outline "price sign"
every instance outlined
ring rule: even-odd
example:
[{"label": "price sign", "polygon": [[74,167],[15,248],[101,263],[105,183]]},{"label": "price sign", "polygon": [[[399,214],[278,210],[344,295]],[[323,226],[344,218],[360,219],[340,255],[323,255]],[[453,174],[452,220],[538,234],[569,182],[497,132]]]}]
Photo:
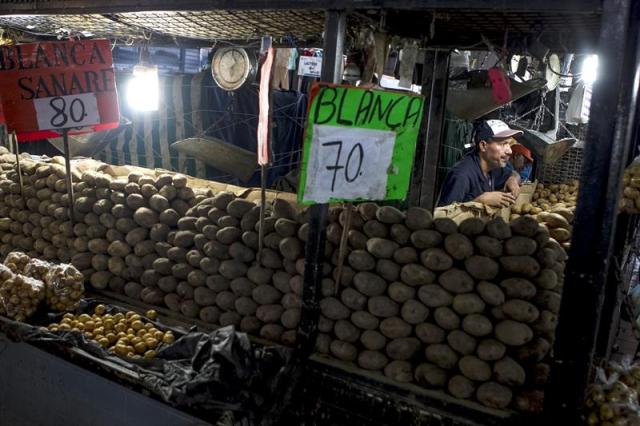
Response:
[{"label": "price sign", "polygon": [[62,129],[72,127],[82,127],[100,123],[100,118],[95,93],[84,93],[84,94],[61,96],[38,99],[34,100],[37,115],[38,127],[43,130],[52,129]]},{"label": "price sign", "polygon": [[299,203],[306,204],[367,200],[398,200],[406,198],[415,151],[415,146],[422,116],[423,100],[421,96],[343,86],[317,86],[313,86],[304,139],[303,156],[298,197]]},{"label": "price sign", "polygon": [[60,129],[68,129],[69,135],[111,129],[119,126],[118,100],[112,63],[111,46],[109,40],[74,40],[72,41],[40,42],[0,47],[0,93],[8,129],[17,133],[20,142],[60,136]]},{"label": "price sign", "polygon": [[298,70],[298,74],[301,76],[320,78],[320,73],[322,66],[322,57],[300,56]]}]

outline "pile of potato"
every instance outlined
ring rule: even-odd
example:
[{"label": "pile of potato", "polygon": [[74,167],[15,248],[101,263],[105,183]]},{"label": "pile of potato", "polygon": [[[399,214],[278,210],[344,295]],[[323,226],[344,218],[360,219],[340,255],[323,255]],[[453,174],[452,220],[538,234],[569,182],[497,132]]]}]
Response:
[{"label": "pile of potato", "polygon": [[[133,311],[111,314],[107,313],[106,305],[97,305],[94,309],[94,315],[84,314],[77,315],[70,313],[65,314],[59,323],[52,323],[46,328],[50,331],[69,331],[82,333],[88,338],[96,342],[109,351],[119,356],[135,359],[145,358],[150,359],[155,357],[157,348],[163,343],[170,344],[174,342],[175,338],[172,331],[162,331],[157,329],[153,323],[146,321],[140,315]],[[155,319],[157,315],[156,311],[150,309],[145,316],[150,319]]]},{"label": "pile of potato", "polygon": [[623,177],[623,191],[620,206],[621,211],[630,214],[640,214],[640,162],[634,161],[630,166],[625,169]]},{"label": "pile of potato", "polygon": [[46,292],[45,302],[50,309],[61,312],[74,309],[78,304],[84,295],[84,277],[73,265],[65,264],[55,264],[38,259],[33,259],[21,252],[11,252],[6,257],[4,263],[11,271],[17,274],[22,274],[35,279],[44,283]]},{"label": "pile of potato", "polygon": [[288,204],[278,200],[271,206],[264,221],[264,247],[258,260],[259,219],[260,207],[254,203],[237,197],[231,192],[220,192],[215,197],[207,198],[191,209],[178,222],[177,230],[168,232],[167,243],[157,243],[158,257],[153,263],[153,269],[145,272],[142,292],[147,291],[160,303],[187,316],[222,326],[233,325],[246,332],[289,345],[295,343],[300,314],[302,288],[303,242],[299,235],[306,227],[296,220],[297,212]]},{"label": "pile of potato", "polygon": [[33,315],[45,298],[45,287],[42,281],[36,279],[12,272],[8,267],[0,264],[0,314],[19,321],[24,321]]},{"label": "pile of potato", "polygon": [[[322,299],[317,350],[369,370],[379,371],[396,381],[415,382],[429,388],[444,389],[456,397],[476,399],[486,406],[500,408],[511,405],[523,410],[538,411],[542,408],[543,388],[549,372],[548,355],[554,336],[566,255],[562,247],[550,237],[548,230],[531,217],[522,217],[509,224],[498,218],[485,223],[477,218],[467,219],[458,226],[448,218],[433,219],[427,210],[412,207],[405,213],[390,207],[379,207],[371,202],[359,205],[348,232],[349,252],[338,292]],[[340,208],[333,208],[332,218],[339,218],[329,225],[328,240],[336,245],[342,232]]]},{"label": "pile of potato", "polygon": [[596,376],[596,383],[589,386],[585,402],[586,416],[586,424],[591,426],[602,425],[621,425],[628,426],[640,424],[640,402],[639,398],[640,384],[640,366],[636,364],[628,365],[612,366],[606,370],[598,369]]},{"label": "pile of potato", "polygon": [[541,183],[538,183],[532,198],[532,206],[541,209],[541,211],[549,211],[552,207],[559,206],[571,209],[571,208],[575,208],[576,204],[579,187],[579,180],[574,180],[563,184],[551,184],[545,185]]},{"label": "pile of potato", "polygon": [[[458,224],[448,218],[433,219],[429,211],[415,207],[405,211],[362,202],[350,216],[341,205],[330,208],[321,293],[318,351],[402,382],[414,382],[429,388],[444,389],[456,397],[475,399],[488,406],[539,411],[549,368],[547,358],[553,339],[563,277],[565,251],[539,222],[526,215],[508,225],[498,218],[487,223],[473,217]],[[263,223],[264,247],[259,254],[260,206],[228,192],[199,191],[187,187],[184,176],[161,175],[155,178],[135,173],[120,179],[98,172],[74,173],[76,223],[69,222],[63,165],[25,161],[25,201],[19,194],[16,172],[4,165],[0,154],[0,218],[0,254],[5,255],[16,249],[46,260],[71,261],[97,289],[109,289],[219,326],[234,325],[244,332],[293,346],[301,314],[304,268],[304,246],[309,230],[306,215],[280,199],[265,206],[267,213]],[[337,267],[343,231],[346,238],[345,259],[340,278]]]}]

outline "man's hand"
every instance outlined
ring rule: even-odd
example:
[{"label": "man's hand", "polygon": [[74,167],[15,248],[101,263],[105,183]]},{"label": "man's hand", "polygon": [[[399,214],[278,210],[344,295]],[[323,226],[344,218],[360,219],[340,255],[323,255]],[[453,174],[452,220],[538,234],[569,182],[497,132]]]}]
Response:
[{"label": "man's hand", "polygon": [[520,177],[514,173],[507,180],[504,187],[505,191],[506,191],[513,195],[514,198],[517,198],[520,192]]},{"label": "man's hand", "polygon": [[511,205],[515,202],[516,198],[513,194],[509,192],[494,191],[492,192],[486,192],[482,194],[472,201],[480,202],[489,206],[497,208],[507,207]]}]

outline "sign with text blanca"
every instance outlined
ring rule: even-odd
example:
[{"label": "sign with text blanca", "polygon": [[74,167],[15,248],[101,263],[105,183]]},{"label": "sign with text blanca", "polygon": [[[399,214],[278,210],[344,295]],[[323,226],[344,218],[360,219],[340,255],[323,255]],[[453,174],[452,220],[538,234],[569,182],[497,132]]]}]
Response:
[{"label": "sign with text blanca", "polygon": [[312,88],[303,144],[303,156],[298,193],[298,202],[307,205],[321,203],[373,200],[401,200],[406,197],[410,180],[417,139],[421,121],[424,101],[422,96],[379,90],[366,89],[348,86],[324,85],[315,84]]},{"label": "sign with text blanca", "polygon": [[16,132],[20,142],[59,137],[62,129],[68,129],[68,134],[78,134],[115,128],[119,125],[118,99],[112,62],[111,43],[107,40],[41,42],[0,47],[0,95],[8,129]]}]

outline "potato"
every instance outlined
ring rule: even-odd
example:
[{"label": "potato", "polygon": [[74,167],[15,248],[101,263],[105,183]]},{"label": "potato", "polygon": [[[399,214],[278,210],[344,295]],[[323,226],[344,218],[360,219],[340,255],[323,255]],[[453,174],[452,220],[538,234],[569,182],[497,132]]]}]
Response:
[{"label": "potato", "polygon": [[340,340],[347,342],[353,343],[357,342],[360,336],[360,330],[354,326],[351,322],[344,320],[337,320],[334,326],[334,333],[336,337]]},{"label": "potato", "polygon": [[358,353],[357,348],[351,343],[338,340],[333,340],[330,345],[330,351],[332,355],[341,360],[346,361],[352,362],[356,360]]},{"label": "potato", "polygon": [[525,279],[521,278],[509,278],[500,282],[500,286],[508,298],[515,298],[520,299],[529,300],[535,297],[537,291],[535,286],[529,281]]},{"label": "potato", "polygon": [[339,245],[342,237],[343,229],[338,223],[329,223],[326,230],[327,237],[327,241],[335,245]]},{"label": "potato", "polygon": [[281,240],[278,247],[280,252],[285,259],[294,260],[298,259],[302,255],[303,251],[303,246],[300,240],[294,237],[288,237]]},{"label": "potato", "polygon": [[447,336],[447,342],[449,346],[459,353],[465,355],[471,354],[475,351],[476,347],[476,341],[473,337],[461,330],[452,330]]},{"label": "potato", "polygon": [[141,207],[136,210],[133,217],[134,221],[140,226],[147,228],[151,228],[154,224],[158,223],[158,214],[154,211],[150,209],[145,207]]},{"label": "potato", "polygon": [[460,319],[455,312],[448,307],[442,306],[435,309],[434,314],[434,318],[437,324],[441,327],[446,330],[451,330],[456,329],[460,327]]},{"label": "potato", "polygon": [[426,249],[435,247],[439,246],[443,239],[442,234],[435,230],[426,229],[428,230],[418,230],[413,232],[410,237],[412,245],[418,249]]},{"label": "potato", "polygon": [[351,322],[357,327],[363,330],[374,330],[378,328],[379,322],[378,318],[366,311],[358,311],[351,314]]},{"label": "potato", "polygon": [[365,350],[359,353],[357,361],[359,366],[367,370],[379,370],[385,367],[389,362],[388,358],[382,353],[378,351]]},{"label": "potato", "polygon": [[193,231],[187,230],[182,230],[176,232],[173,244],[178,247],[186,248],[187,249],[193,246],[195,234]]},{"label": "potato", "polygon": [[[257,335],[259,334],[261,329],[264,325],[259,319],[254,316],[243,316],[240,322],[240,327],[239,325],[241,331],[247,333]],[[202,310],[201,313],[202,315]]]},{"label": "potato", "polygon": [[234,260],[225,260],[220,263],[219,270],[220,275],[225,277],[231,279],[237,278],[243,276],[247,273],[247,268],[245,264],[241,262]]},{"label": "potato", "polygon": [[491,321],[486,317],[482,315],[478,314],[471,314],[463,318],[462,325],[463,330],[473,336],[480,337],[488,335],[492,332],[493,328]]},{"label": "potato", "polygon": [[453,296],[448,292],[438,285],[433,284],[429,285],[421,286],[418,291],[418,297],[422,303],[424,303],[427,307],[434,308],[450,305],[453,301]]},{"label": "potato", "polygon": [[266,304],[258,306],[255,316],[263,322],[266,323],[274,323],[279,322],[284,310],[282,306],[278,304]]},{"label": "potato", "polygon": [[367,251],[371,254],[377,258],[385,258],[387,259],[393,257],[394,252],[400,247],[396,242],[381,238],[370,238],[367,242],[366,247]]},{"label": "potato", "polygon": [[396,250],[393,254],[393,260],[397,263],[404,265],[405,264],[414,263],[418,263],[418,255],[416,250],[412,247],[403,247]]},{"label": "potato", "polygon": [[521,346],[531,341],[533,337],[533,333],[530,327],[525,324],[511,320],[504,320],[497,324],[495,328],[495,334],[498,340],[507,345],[512,346]]},{"label": "potato", "polygon": [[[399,308],[398,304],[389,298],[385,296],[376,296],[370,298],[367,303],[368,311],[374,315],[381,318],[386,318],[395,316],[399,313]],[[342,292],[344,293],[346,290]]]},{"label": "potato", "polygon": [[417,366],[414,373],[414,377],[417,383],[423,386],[430,387],[434,387],[439,388],[444,386],[447,382],[447,374],[445,370],[435,365],[427,363],[422,363]]},{"label": "potato", "polygon": [[[386,280],[391,282],[396,281],[400,278],[401,267],[397,264],[390,260],[386,259],[378,259],[375,270],[378,275]],[[348,286],[349,282],[343,279],[344,284]],[[344,268],[343,273],[344,275]]]},{"label": "potato", "polygon": [[165,293],[161,291],[161,290],[157,288],[146,287],[141,290],[140,298],[143,302],[148,304],[157,305],[161,304],[164,300]]},{"label": "potato", "polygon": [[[247,276],[253,283],[261,285],[265,285],[271,282],[273,274],[272,270],[264,268],[255,265],[248,268]],[[288,288],[288,281],[287,284],[287,291],[291,291]],[[285,273],[288,279],[290,276]],[[271,301],[267,303],[272,303]]]},{"label": "potato", "polygon": [[341,302],[338,299],[331,297],[325,298],[320,301],[320,309],[323,315],[327,318],[335,321],[349,318],[351,311]]},{"label": "potato", "polygon": [[542,310],[539,317],[532,325],[532,327],[535,331],[543,333],[550,333],[554,332],[557,325],[557,316],[550,311]]},{"label": "potato", "polygon": [[473,293],[469,293],[465,294],[460,294],[456,295],[453,299],[453,310],[459,314],[466,315],[476,313],[483,313],[485,306],[485,304],[481,298],[477,294]]},{"label": "potato", "polygon": [[357,205],[357,211],[365,221],[375,220],[376,214],[379,207],[378,205],[372,202],[365,202]]},{"label": "potato", "polygon": [[464,376],[460,375],[456,375],[451,378],[448,383],[447,388],[448,390],[454,397],[462,399],[467,399],[474,395],[475,388],[474,384],[469,379]]},{"label": "potato", "polygon": [[522,412],[533,413],[541,413],[544,408],[544,392],[540,390],[535,390],[531,391],[524,391],[520,392],[516,398],[514,403],[515,409]]},{"label": "potato", "polygon": [[511,358],[507,356],[498,361],[494,364],[493,371],[495,380],[503,385],[512,386],[522,386],[525,382],[526,374],[521,365]]},{"label": "potato", "polygon": [[509,318],[520,322],[531,323],[537,320],[540,314],[537,308],[532,304],[526,301],[518,299],[513,299],[506,302],[502,307],[503,313]]},{"label": "potato", "polygon": [[499,240],[506,240],[512,236],[511,229],[507,223],[500,217],[498,217],[493,219],[486,223],[485,228],[488,235]]},{"label": "potato", "polygon": [[484,221],[481,219],[476,217],[472,217],[464,220],[460,223],[458,231],[462,234],[470,238],[480,234],[484,231],[485,225]]},{"label": "potato", "polygon": [[413,376],[412,371],[412,367],[409,362],[398,360],[390,362],[384,369],[385,376],[395,381],[403,383],[407,383],[411,381]]},{"label": "potato", "polygon": [[443,234],[452,234],[457,232],[458,227],[455,221],[449,218],[435,218],[434,221],[434,226],[437,231]]},{"label": "potato", "polygon": [[360,341],[366,349],[374,351],[378,351],[384,348],[387,344],[387,340],[382,334],[375,330],[366,330],[361,333]]},{"label": "potato", "polygon": [[420,258],[423,265],[429,269],[433,271],[445,271],[453,267],[453,259],[443,250],[439,248],[430,248],[421,252]]},{"label": "potato", "polygon": [[331,337],[328,335],[323,333],[319,333],[317,336],[315,346],[315,350],[319,353],[324,354],[328,354],[329,352],[329,348],[331,341]]},{"label": "potato", "polygon": [[500,240],[485,235],[481,235],[475,238],[475,246],[478,253],[484,256],[490,257],[494,258],[502,256],[503,250],[502,242]]},{"label": "potato", "polygon": [[454,268],[452,268],[442,273],[438,278],[438,282],[447,290],[454,293],[465,293],[473,291],[475,283],[472,277],[464,271]]},{"label": "potato", "polygon": [[238,228],[231,226],[221,228],[216,234],[217,241],[223,244],[229,245],[236,241],[240,240],[243,232]]},{"label": "potato", "polygon": [[289,282],[289,286],[292,292],[298,296],[302,296],[303,292],[304,283],[302,275],[296,275],[291,278]]},{"label": "potato", "polygon": [[367,298],[355,289],[351,288],[347,288],[342,291],[341,296],[341,301],[349,308],[356,311],[359,310],[363,310],[367,303]]},{"label": "potato", "polygon": [[544,222],[550,227],[549,231],[551,232],[552,228],[565,228],[563,229],[568,230],[572,227],[567,220],[561,215],[557,213],[547,212],[542,212],[537,215],[536,219],[540,222]]},{"label": "potato", "polygon": [[284,332],[284,328],[278,324],[265,324],[260,330],[259,335],[263,338],[275,342],[280,341],[281,338]]},{"label": "potato", "polygon": [[387,226],[380,222],[376,220],[370,220],[365,223],[362,230],[367,237],[372,238],[377,237],[381,238],[385,238],[389,235],[389,230]]},{"label": "potato", "polygon": [[[91,275],[91,283],[95,288],[102,289],[106,288],[108,283],[109,277],[112,275],[108,272],[99,272]],[[143,288],[140,284],[134,282],[130,282],[125,285],[124,289],[125,295],[133,299],[139,299],[141,292]],[[95,276],[95,282],[93,281]],[[98,285],[98,287],[95,286]]]},{"label": "potato", "polygon": [[506,350],[506,346],[500,342],[496,340],[489,338],[481,340],[477,348],[477,354],[479,358],[485,361],[496,361],[504,357]]},{"label": "potato", "polygon": [[554,239],[559,242],[566,242],[570,241],[571,237],[571,233],[569,230],[561,228],[549,228],[549,231],[550,237]]},{"label": "potato", "polygon": [[534,258],[529,256],[504,256],[499,259],[503,269],[508,272],[523,275],[527,277],[535,277],[540,270],[540,266]]},{"label": "potato", "polygon": [[368,240],[367,236],[361,232],[356,230],[348,230],[348,238],[349,246],[354,249],[366,249],[366,245]]},{"label": "potato", "polygon": [[414,357],[420,349],[421,345],[419,340],[414,337],[402,337],[391,340],[386,347],[386,353],[391,359],[398,360],[408,360]]},{"label": "potato", "polygon": [[433,225],[433,219],[432,215],[430,211],[426,209],[418,207],[410,207],[406,213],[405,224],[409,229],[414,230],[418,230],[431,228]]},{"label": "potato", "polygon": [[459,369],[464,376],[472,380],[482,382],[486,381],[490,379],[492,373],[489,364],[474,356],[470,355],[466,355],[461,358],[458,364]]},{"label": "potato", "polygon": [[415,288],[406,285],[406,284],[399,282],[394,282],[388,286],[387,292],[390,298],[394,301],[399,303],[403,303],[415,297],[416,292]]},{"label": "potato", "polygon": [[504,248],[507,255],[512,256],[530,256],[535,253],[537,249],[537,245],[536,241],[530,238],[525,237],[521,236],[514,236],[504,242]]},{"label": "potato", "polygon": [[538,275],[535,279],[536,283],[542,288],[548,290],[552,290],[556,288],[558,284],[558,275],[554,270],[550,269],[542,269]]},{"label": "potato", "polygon": [[429,310],[421,303],[415,300],[408,300],[402,305],[401,312],[401,316],[407,323],[412,324],[418,324],[424,322],[428,316]]},{"label": "potato", "polygon": [[292,237],[296,236],[298,229],[298,223],[293,220],[282,218],[280,218],[275,221],[274,226],[275,231],[282,237]]},{"label": "potato", "polygon": [[171,247],[167,252],[167,257],[171,260],[175,262],[182,262],[186,260],[186,256],[187,252],[188,251],[183,248],[177,247]]},{"label": "potato", "polygon": [[248,279],[243,276],[232,280],[228,284],[228,286],[235,295],[239,296],[243,296],[250,297],[256,287],[256,285]]},{"label": "potato", "polygon": [[403,282],[409,285],[414,286],[419,286],[433,283],[435,281],[436,275],[432,272],[421,265],[417,264],[408,264],[403,266],[400,273],[400,277]]},{"label": "potato", "polygon": [[274,287],[270,285],[264,284],[265,285],[260,285],[254,288],[252,292],[252,298],[259,304],[263,305],[276,303],[282,298],[282,294]]},{"label": "potato", "polygon": [[538,223],[533,217],[529,216],[522,216],[514,220],[512,220],[509,224],[514,234],[525,237],[533,237],[538,231]]},{"label": "potato", "polygon": [[377,209],[376,216],[377,220],[382,223],[389,224],[395,224],[404,222],[405,215],[403,212],[391,206],[384,206]]},{"label": "potato", "polygon": [[535,304],[536,304],[543,309],[551,312],[555,314],[559,312],[561,304],[561,295],[553,291],[545,290],[539,292],[533,300]]},{"label": "potato", "polygon": [[357,271],[369,271],[374,269],[376,265],[375,259],[367,252],[363,250],[353,250],[348,257],[348,261],[351,266]]},{"label": "potato", "polygon": [[473,245],[469,239],[462,234],[458,233],[454,233],[446,236],[444,242],[444,246],[447,252],[455,259],[459,260],[463,260],[473,255]]},{"label": "potato", "polygon": [[491,408],[497,408],[501,409],[507,407],[510,403],[512,399],[512,393],[509,388],[494,382],[487,382],[480,385],[476,393],[476,398],[484,405]]},{"label": "potato", "polygon": [[237,218],[241,218],[255,207],[256,205],[250,201],[238,198],[237,198],[229,202],[226,209],[230,215]]},{"label": "potato", "polygon": [[421,323],[416,326],[415,331],[416,336],[423,342],[429,344],[441,343],[445,340],[446,333],[443,329],[433,324],[429,323]]},{"label": "potato", "polygon": [[410,336],[412,329],[410,325],[401,319],[397,317],[391,317],[387,318],[380,322],[380,330],[385,337],[392,339]]},{"label": "potato", "polygon": [[318,325],[318,330],[322,333],[329,333],[333,331],[333,329],[335,322],[327,318],[322,315],[319,316]]},{"label": "potato", "polygon": [[359,272],[354,275],[353,280],[354,285],[359,292],[369,297],[378,296],[385,294],[387,289],[387,284],[385,280],[381,278],[377,275],[373,273],[367,272]]},{"label": "potato", "polygon": [[472,277],[482,280],[490,280],[496,277],[499,272],[499,264],[489,257],[483,256],[471,256],[465,260],[464,264],[466,269]]}]

